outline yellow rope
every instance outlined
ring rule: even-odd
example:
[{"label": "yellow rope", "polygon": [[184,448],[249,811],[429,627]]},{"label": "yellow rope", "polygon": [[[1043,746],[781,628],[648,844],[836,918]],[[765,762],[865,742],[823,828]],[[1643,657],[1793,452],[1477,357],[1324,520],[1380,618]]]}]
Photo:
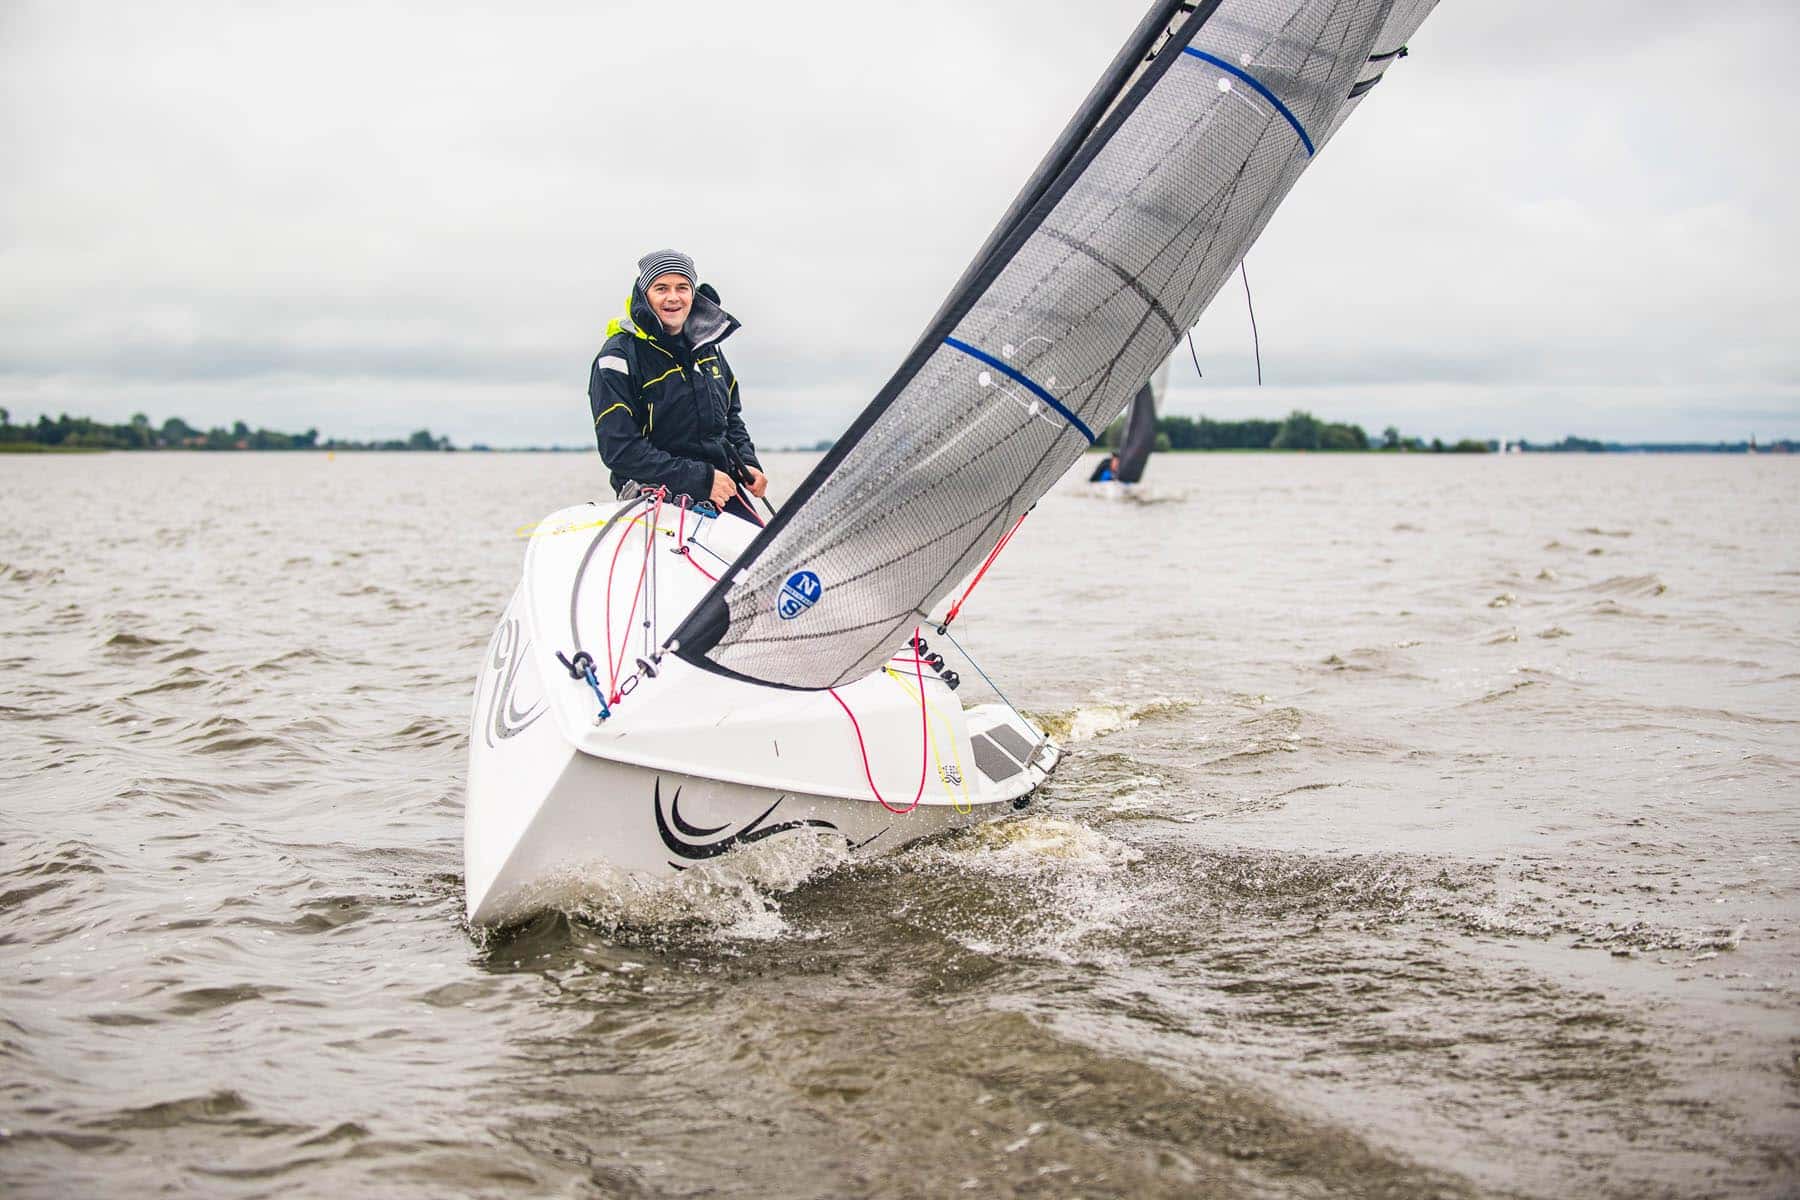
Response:
[{"label": "yellow rope", "polygon": [[[963,790],[960,798],[944,779],[944,771],[935,731],[931,723],[927,723],[928,735],[940,782],[951,799],[952,807],[959,813],[966,815],[974,810],[969,797],[967,776],[964,772],[954,728],[937,704],[930,702],[927,697],[926,704],[930,710],[946,727],[952,746],[957,776]],[[913,702],[918,702],[919,695],[902,675],[889,666],[883,666],[883,672],[897,683]]]},{"label": "yellow rope", "polygon": [[[532,538],[544,536],[552,536],[596,528],[604,524],[606,519],[599,519],[590,522],[557,526],[553,528],[543,528],[544,522],[539,522],[520,526],[514,532],[515,536],[521,538]],[[675,536],[677,531],[671,527],[656,526],[657,531],[668,536]],[[625,528],[643,523],[644,517],[638,516],[627,522]]]}]

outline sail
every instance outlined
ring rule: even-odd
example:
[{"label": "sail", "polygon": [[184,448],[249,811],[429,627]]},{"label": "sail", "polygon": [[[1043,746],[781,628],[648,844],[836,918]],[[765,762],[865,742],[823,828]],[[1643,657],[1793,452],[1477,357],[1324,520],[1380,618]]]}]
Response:
[{"label": "sail", "polygon": [[1199,4],[1159,3],[1120,54],[898,372],[678,630],[669,647],[686,660],[731,676],[782,687],[814,689],[837,685],[873,671],[1088,447],[1171,352],[1232,272],[1308,163],[1339,123],[1352,91],[1384,70],[1370,61],[1383,34],[1416,26],[1431,6],[1406,0],[1210,0]]},{"label": "sail", "polygon": [[1161,369],[1139,389],[1133,398],[1128,413],[1126,427],[1118,449],[1117,480],[1126,483],[1140,483],[1154,445],[1160,394],[1166,385],[1168,364],[1166,360]]}]

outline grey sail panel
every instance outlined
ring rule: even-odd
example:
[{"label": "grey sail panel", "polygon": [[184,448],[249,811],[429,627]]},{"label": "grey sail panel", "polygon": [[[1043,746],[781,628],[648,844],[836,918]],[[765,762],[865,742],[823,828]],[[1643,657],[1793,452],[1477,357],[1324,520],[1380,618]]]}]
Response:
[{"label": "grey sail panel", "polygon": [[880,665],[1026,509],[1051,487],[1166,358],[1231,273],[1309,161],[1363,74],[1393,6],[1391,0],[1236,0],[1201,5],[1185,19],[1049,187],[1005,236],[827,464],[732,567],[675,637],[681,657],[728,674],[786,687],[823,689],[861,676]]}]

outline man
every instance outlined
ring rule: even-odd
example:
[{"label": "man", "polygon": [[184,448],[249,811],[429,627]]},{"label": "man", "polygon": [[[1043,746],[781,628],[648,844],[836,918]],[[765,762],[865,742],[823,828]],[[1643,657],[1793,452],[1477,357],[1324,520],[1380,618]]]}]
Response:
[{"label": "man", "polygon": [[624,317],[609,322],[607,339],[591,366],[589,394],[599,452],[610,471],[614,489],[623,492],[629,484],[666,487],[672,495],[756,521],[744,491],[760,499],[768,485],[742,417],[736,379],[719,346],[740,324],[717,303],[717,292],[698,284],[693,259],[675,250],[658,250],[642,257]]},{"label": "man", "polygon": [[1089,482],[1103,482],[1112,481],[1117,478],[1119,459],[1117,454],[1110,454],[1098,465],[1090,476]]}]

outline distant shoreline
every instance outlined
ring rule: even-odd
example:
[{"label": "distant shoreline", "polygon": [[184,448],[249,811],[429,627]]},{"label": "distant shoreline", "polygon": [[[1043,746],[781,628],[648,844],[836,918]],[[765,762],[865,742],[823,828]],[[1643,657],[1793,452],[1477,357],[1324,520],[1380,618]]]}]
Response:
[{"label": "distant shoreline", "polygon": [[[1373,438],[1359,424],[1325,421],[1302,409],[1282,419],[1218,420],[1174,414],[1155,418],[1154,453],[1365,453],[1488,454],[1492,453],[1787,454],[1800,450],[1800,444],[1789,438],[1759,445],[1754,437],[1741,442],[1615,442],[1567,436],[1558,442],[1464,438],[1451,442],[1404,435],[1391,424]],[[497,447],[478,442],[463,448],[422,428],[403,438],[358,441],[322,438],[317,428],[295,433],[250,427],[242,421],[201,430],[174,416],[156,425],[142,412],[119,425],[63,414],[53,420],[45,413],[32,422],[13,425],[8,410],[0,406],[0,454],[173,451],[232,452],[595,453],[592,444]],[[1125,417],[1120,416],[1089,449],[1090,453],[1110,453],[1124,441]],[[807,445],[765,449],[772,453],[823,453],[833,449],[833,440],[820,440]]]}]

